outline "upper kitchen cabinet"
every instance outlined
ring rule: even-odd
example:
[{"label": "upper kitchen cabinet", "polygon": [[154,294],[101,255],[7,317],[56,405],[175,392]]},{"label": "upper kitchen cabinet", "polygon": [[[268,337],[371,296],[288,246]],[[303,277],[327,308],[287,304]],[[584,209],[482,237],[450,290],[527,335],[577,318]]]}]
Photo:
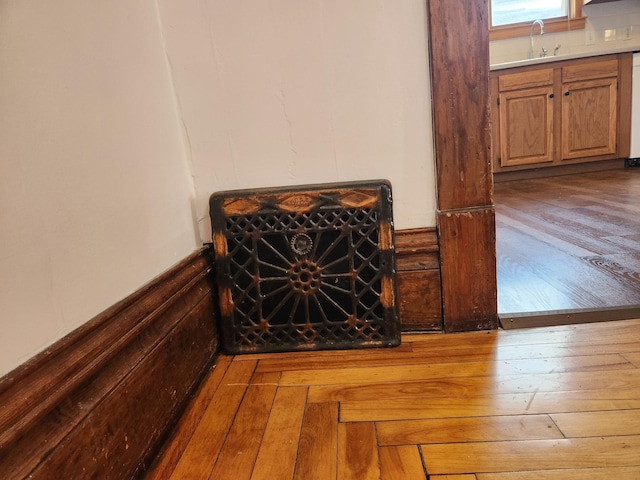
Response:
[{"label": "upper kitchen cabinet", "polygon": [[552,62],[492,72],[491,77],[493,135],[492,134],[493,169],[496,173],[622,158],[629,156],[630,130],[631,78],[632,58],[630,52],[612,55],[573,60]]}]

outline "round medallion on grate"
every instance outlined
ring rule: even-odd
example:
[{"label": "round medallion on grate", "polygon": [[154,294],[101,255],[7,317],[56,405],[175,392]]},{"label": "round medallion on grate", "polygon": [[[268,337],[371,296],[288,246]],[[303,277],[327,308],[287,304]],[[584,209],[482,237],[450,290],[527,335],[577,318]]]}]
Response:
[{"label": "round medallion on grate", "polygon": [[292,265],[288,272],[289,280],[292,289],[298,293],[305,295],[314,294],[320,288],[321,282],[321,269],[316,263],[305,260],[301,260]]},{"label": "round medallion on grate", "polygon": [[305,255],[311,252],[313,245],[313,241],[310,236],[304,233],[297,233],[291,240],[291,247],[296,254],[301,255]]}]

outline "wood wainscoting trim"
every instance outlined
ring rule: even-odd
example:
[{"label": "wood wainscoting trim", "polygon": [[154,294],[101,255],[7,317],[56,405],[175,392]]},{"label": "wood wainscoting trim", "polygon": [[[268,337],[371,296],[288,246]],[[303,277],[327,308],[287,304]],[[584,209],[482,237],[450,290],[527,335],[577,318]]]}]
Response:
[{"label": "wood wainscoting trim", "polygon": [[110,478],[127,479],[140,474],[149,465],[195,389],[213,362],[218,346],[212,274],[213,258],[211,248],[205,246],[130,296],[105,311],[1,379],[0,388],[0,478]]},{"label": "wood wainscoting trim", "polygon": [[397,275],[397,285],[399,304],[399,313],[402,331],[441,331],[443,326],[440,265],[437,233],[435,228],[420,228],[422,229],[400,230],[395,232]]}]

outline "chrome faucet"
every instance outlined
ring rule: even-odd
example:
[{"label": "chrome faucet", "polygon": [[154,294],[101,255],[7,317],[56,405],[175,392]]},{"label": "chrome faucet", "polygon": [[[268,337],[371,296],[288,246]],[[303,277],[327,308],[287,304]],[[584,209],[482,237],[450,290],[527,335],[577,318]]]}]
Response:
[{"label": "chrome faucet", "polygon": [[537,23],[540,27],[540,35],[544,35],[544,24],[542,20],[538,19],[538,20],[533,21],[531,26],[530,33],[530,44],[529,59],[534,58],[533,36],[534,32],[534,28]]}]

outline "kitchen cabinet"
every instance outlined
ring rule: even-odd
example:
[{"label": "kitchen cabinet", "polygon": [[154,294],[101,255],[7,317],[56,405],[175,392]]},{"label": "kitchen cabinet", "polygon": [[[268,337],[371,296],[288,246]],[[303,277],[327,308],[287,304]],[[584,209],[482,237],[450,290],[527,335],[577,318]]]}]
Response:
[{"label": "kitchen cabinet", "polygon": [[617,141],[618,59],[605,60],[607,61],[591,62],[570,66],[562,67],[562,89],[563,93],[562,102],[562,160],[603,155],[616,155]]},{"label": "kitchen cabinet", "polygon": [[552,61],[538,65],[491,72],[492,110],[493,132],[492,136],[493,162],[494,173],[545,167],[550,167],[623,158],[629,155],[630,131],[631,55],[626,53],[592,58],[564,61]]},{"label": "kitchen cabinet", "polygon": [[529,72],[521,72],[502,75],[498,80],[500,91],[498,98],[499,124],[501,134],[500,151],[500,165],[504,167],[544,163],[553,161],[554,137],[555,132],[553,107],[554,103],[553,78],[553,69],[547,68]]}]

